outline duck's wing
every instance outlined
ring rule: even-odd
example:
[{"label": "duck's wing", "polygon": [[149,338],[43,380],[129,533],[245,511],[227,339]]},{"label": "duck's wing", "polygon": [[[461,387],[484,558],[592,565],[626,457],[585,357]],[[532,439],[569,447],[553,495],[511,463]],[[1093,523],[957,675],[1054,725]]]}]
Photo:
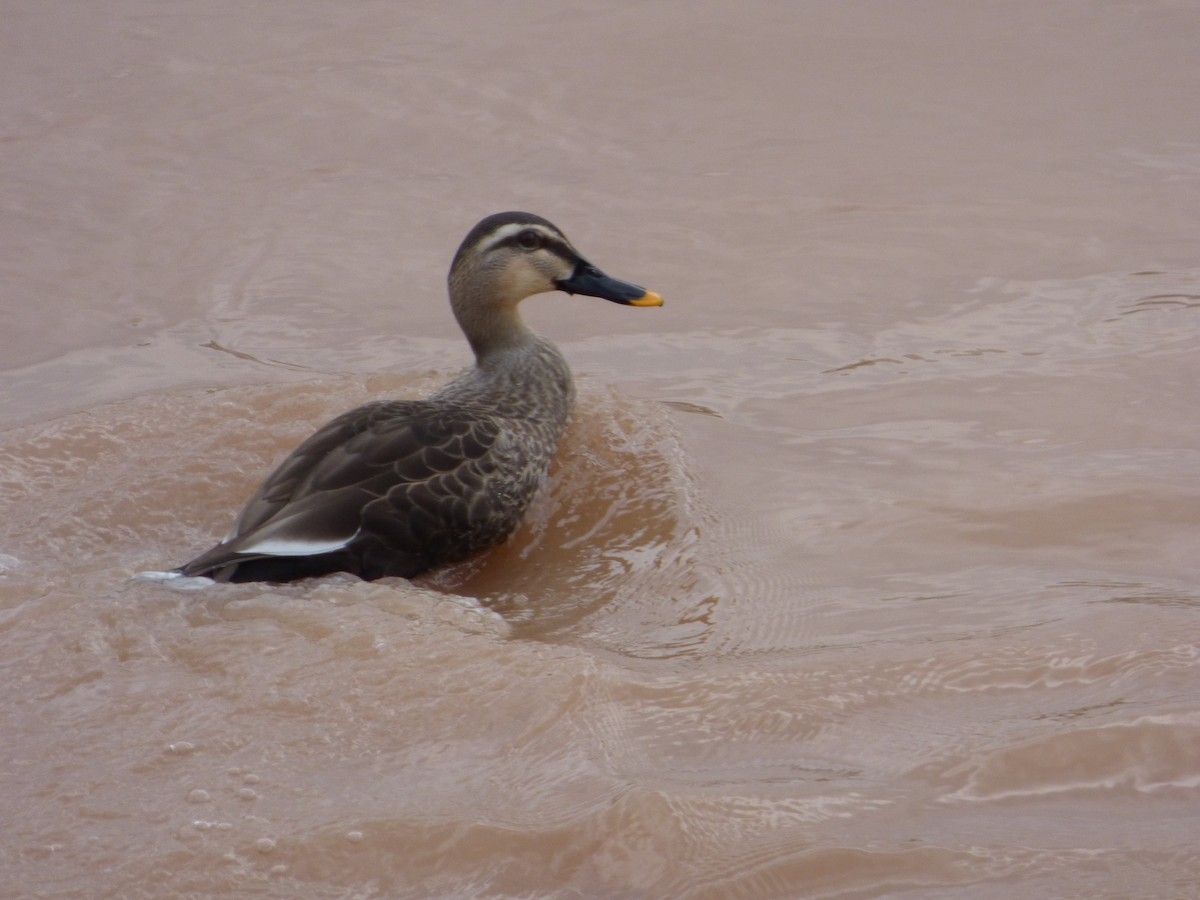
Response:
[{"label": "duck's wing", "polygon": [[[267,479],[243,510],[231,535],[215,547],[180,568],[184,575],[236,576],[231,566],[263,558],[304,558],[310,562],[296,570],[309,575],[317,557],[339,556],[339,568],[357,572],[364,554],[375,560],[366,567],[377,570],[379,557],[388,557],[387,575],[418,571],[476,548],[459,545],[468,534],[486,534],[488,517],[497,515],[492,507],[506,492],[498,473],[512,468],[510,444],[494,415],[468,407],[453,407],[421,401],[385,401],[358,408],[336,418],[301,444]],[[359,573],[377,578],[375,571]]]}]

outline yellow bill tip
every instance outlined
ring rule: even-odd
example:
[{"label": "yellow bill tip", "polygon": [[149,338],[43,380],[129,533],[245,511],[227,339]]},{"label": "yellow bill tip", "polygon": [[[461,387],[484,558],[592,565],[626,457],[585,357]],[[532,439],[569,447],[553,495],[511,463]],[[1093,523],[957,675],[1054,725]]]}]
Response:
[{"label": "yellow bill tip", "polygon": [[663,305],[663,300],[660,295],[652,291],[647,291],[641,297],[628,301],[629,305],[640,307],[659,307]]}]

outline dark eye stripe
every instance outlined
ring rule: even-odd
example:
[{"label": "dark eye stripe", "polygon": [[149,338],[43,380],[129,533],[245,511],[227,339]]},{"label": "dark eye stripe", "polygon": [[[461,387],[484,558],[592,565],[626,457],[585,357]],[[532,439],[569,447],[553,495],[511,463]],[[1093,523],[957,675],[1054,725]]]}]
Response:
[{"label": "dark eye stripe", "polygon": [[[574,264],[579,261],[578,255],[564,242],[542,232],[538,232],[542,240],[542,249],[552,252],[568,263]],[[494,250],[502,248],[514,248],[529,252],[521,243],[522,232],[504,238],[493,245],[489,250]]]}]

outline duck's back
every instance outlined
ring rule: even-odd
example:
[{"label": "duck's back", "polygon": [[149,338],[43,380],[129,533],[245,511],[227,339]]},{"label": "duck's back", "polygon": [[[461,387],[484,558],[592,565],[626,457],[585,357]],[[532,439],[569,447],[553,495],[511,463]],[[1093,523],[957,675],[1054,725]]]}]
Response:
[{"label": "duck's back", "polygon": [[501,543],[516,528],[547,473],[570,414],[573,392],[569,371],[557,350],[548,342],[513,359],[474,369],[426,400],[373,402],[341,415],[316,432],[285,459],[246,506],[229,538],[181,568],[184,575],[205,575],[227,581],[286,580],[346,570],[368,579],[390,576],[408,577]]}]

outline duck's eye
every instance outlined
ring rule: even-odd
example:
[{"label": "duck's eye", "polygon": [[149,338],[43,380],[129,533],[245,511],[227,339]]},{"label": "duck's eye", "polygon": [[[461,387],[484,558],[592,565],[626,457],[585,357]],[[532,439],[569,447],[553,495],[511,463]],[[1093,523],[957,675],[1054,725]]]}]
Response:
[{"label": "duck's eye", "polygon": [[537,232],[533,230],[526,230],[517,235],[517,242],[520,247],[526,250],[535,250],[541,247],[543,244],[542,236]]}]

